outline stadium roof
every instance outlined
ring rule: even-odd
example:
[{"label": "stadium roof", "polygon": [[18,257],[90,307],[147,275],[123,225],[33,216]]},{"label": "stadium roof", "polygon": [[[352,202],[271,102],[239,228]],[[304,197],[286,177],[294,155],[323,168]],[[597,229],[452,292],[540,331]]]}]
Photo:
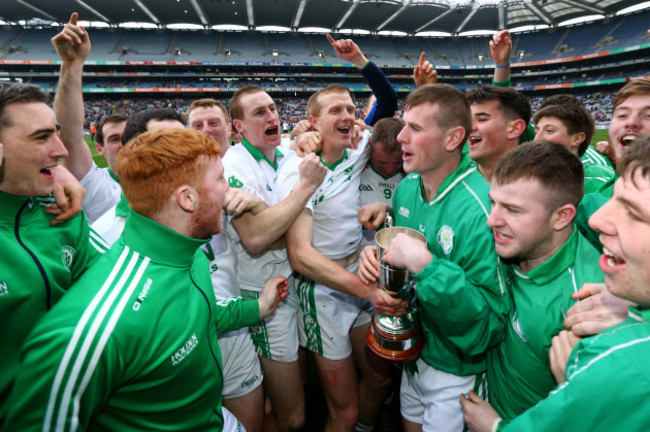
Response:
[{"label": "stadium roof", "polygon": [[432,35],[436,32],[455,35],[503,29],[555,27],[588,17],[592,20],[609,18],[636,5],[647,9],[650,4],[631,0],[566,0],[562,1],[538,0],[2,0],[0,19],[6,23],[44,25],[67,22],[72,11],[80,12],[81,19],[113,26],[129,23],[144,23],[154,27],[189,28],[221,28],[225,25],[254,30],[337,31],[346,32],[350,30],[383,34],[413,34]]}]

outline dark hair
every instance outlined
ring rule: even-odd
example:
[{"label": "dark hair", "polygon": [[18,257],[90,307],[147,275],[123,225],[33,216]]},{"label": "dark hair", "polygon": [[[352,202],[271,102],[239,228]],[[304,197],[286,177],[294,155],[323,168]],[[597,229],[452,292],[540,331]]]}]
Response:
[{"label": "dark hair", "polygon": [[112,123],[119,123],[126,122],[128,118],[127,116],[120,114],[113,114],[102,117],[99,123],[96,127],[96,142],[103,146],[104,144],[104,137],[103,128],[105,124]]},{"label": "dark hair", "polygon": [[617,164],[617,171],[620,177],[628,176],[633,179],[636,172],[640,170],[641,175],[647,178],[650,174],[650,136],[636,138],[623,153]]},{"label": "dark hair", "polygon": [[2,133],[3,129],[12,125],[12,119],[7,116],[5,111],[6,107],[12,104],[43,103],[47,104],[49,101],[49,97],[38,87],[34,85],[18,83],[0,83],[0,133]]},{"label": "dark hair", "polygon": [[584,170],[581,161],[572,153],[561,145],[544,140],[535,140],[521,145],[507,153],[495,164],[490,180],[495,185],[503,185],[512,183],[521,179],[526,180],[537,180],[545,190],[545,204],[550,213],[566,203],[577,206],[584,196]]},{"label": "dark hair", "polygon": [[184,118],[181,114],[170,108],[157,108],[143,111],[129,117],[122,138],[122,143],[125,144],[136,136],[147,131],[147,123],[151,120],[156,120],[160,121],[167,120],[177,120],[186,126],[186,122]]},{"label": "dark hair", "polygon": [[573,95],[567,94],[558,94],[552,95],[547,97],[543,99],[538,109],[541,109],[547,106],[552,105],[564,105],[566,104],[579,106],[584,108],[584,105],[578,98]]},{"label": "dark hair", "polygon": [[375,125],[372,132],[370,144],[373,148],[378,142],[387,154],[393,154],[401,151],[401,145],[397,140],[397,136],[404,126],[404,122],[402,120],[395,118],[382,118]]},{"label": "dark hair", "polygon": [[585,140],[579,145],[578,152],[579,156],[583,156],[588,147],[595,132],[595,122],[592,116],[583,106],[574,104],[564,104],[560,105],[548,105],[536,112],[533,120],[536,125],[542,117],[556,117],[565,125],[569,134],[574,134],[582,132],[585,134]]},{"label": "dark hair", "polygon": [[499,102],[499,107],[505,118],[509,121],[520,119],[524,121],[526,125],[530,122],[531,114],[531,107],[528,98],[522,93],[509,87],[485,86],[472,89],[467,92],[466,96],[470,103],[481,103],[495,100]]},{"label": "dark hair", "polygon": [[439,108],[435,119],[439,127],[445,132],[455,127],[460,126],[465,130],[465,135],[463,139],[467,139],[472,127],[472,118],[470,106],[468,101],[460,90],[450,85],[437,83],[425,85],[419,87],[408,95],[405,104],[405,111],[413,107],[426,103],[433,104],[437,104]]},{"label": "dark hair", "polygon": [[308,101],[307,106],[307,111],[310,116],[318,117],[320,114],[321,107],[318,99],[323,95],[331,93],[344,93],[349,95],[354,103],[354,97],[348,88],[342,85],[338,84],[330,84],[311,95]]}]

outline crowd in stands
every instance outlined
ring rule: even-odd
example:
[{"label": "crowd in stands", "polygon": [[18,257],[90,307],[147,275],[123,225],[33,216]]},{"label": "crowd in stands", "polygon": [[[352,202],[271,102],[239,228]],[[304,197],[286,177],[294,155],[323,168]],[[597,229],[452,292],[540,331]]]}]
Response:
[{"label": "crowd in stands", "polygon": [[[135,112],[153,108],[171,108],[185,114],[187,108],[195,98],[176,98],[164,99],[154,98],[132,99],[127,98],[116,100],[102,99],[85,101],[86,118],[86,130],[93,124],[98,124],[103,116],[122,113]],[[606,124],[611,120],[612,110],[612,104],[615,93],[606,91],[576,94],[577,99],[582,102],[591,113],[598,124]],[[290,97],[292,98],[274,97],[281,119],[289,124],[292,130],[300,120],[307,118],[306,103],[308,98]],[[531,106],[535,112],[544,98],[543,96],[535,95],[530,98]],[[366,103],[365,97],[356,97],[357,113],[361,116],[363,108]],[[399,98],[398,103],[398,117],[403,111],[405,98]],[[227,108],[228,99],[222,99],[217,96]],[[324,88],[326,83],[320,83]]]},{"label": "crowd in stands", "polygon": [[[632,79],[616,93],[553,94],[533,101],[510,84],[512,41],[508,30],[498,31],[488,43],[495,68],[491,84],[464,91],[437,81],[437,72],[422,52],[412,74],[414,88],[402,102],[379,66],[367,58],[353,40],[326,37],[337,57],[354,65],[373,95],[355,100],[346,84],[327,84],[308,98],[275,99],[260,85],[243,86],[225,103],[212,98],[83,100],[83,66],[91,51],[90,36],[73,13],[68,24],[50,40],[62,63],[52,108],[39,86],[0,82],[0,309],[5,331],[0,343],[0,431],[73,430],[359,431],[458,432],[650,431],[650,173],[650,78]],[[308,408],[304,382],[309,361],[317,373],[325,403]],[[608,122],[608,141],[599,151],[589,145],[597,122]],[[109,167],[99,169],[83,136],[86,126]],[[386,405],[398,405],[399,418],[384,416]],[[320,425],[310,415],[315,408],[326,418]],[[287,122],[294,133],[283,134]]]}]

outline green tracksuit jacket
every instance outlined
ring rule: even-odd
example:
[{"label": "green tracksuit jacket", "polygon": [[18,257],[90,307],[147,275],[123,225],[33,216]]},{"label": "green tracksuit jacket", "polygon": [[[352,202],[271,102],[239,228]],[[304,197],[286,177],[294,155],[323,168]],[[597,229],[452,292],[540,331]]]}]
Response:
[{"label": "green tracksuit jacket", "polygon": [[6,425],[10,431],[63,430],[118,431],[169,430],[220,430],[224,424],[221,403],[222,374],[220,352],[216,334],[257,323],[259,319],[258,303],[232,298],[217,303],[213,293],[207,258],[199,247],[208,241],[188,238],[132,211],[120,240],[73,286],[69,292],[35,328],[21,352],[21,367],[11,396]]},{"label": "green tracksuit jacket", "polygon": [[3,329],[0,338],[0,426],[6,413],[7,401],[19,363],[20,348],[37,321],[58,302],[72,284],[107,247],[102,239],[89,228],[85,215],[80,214],[64,223],[54,226],[49,226],[53,217],[44,212],[47,205],[54,203],[52,198],[29,198],[0,192],[0,248],[2,255],[0,262],[0,313]]},{"label": "green tracksuit jacket", "polygon": [[433,258],[430,264],[414,276],[419,304],[420,319],[425,341],[421,357],[426,363],[439,370],[460,376],[475,374],[485,371],[485,351],[502,340],[506,321],[506,305],[504,301],[504,290],[498,270],[498,258],[495,252],[492,231],[486,224],[490,207],[488,195],[489,186],[467,155],[463,155],[459,168],[443,181],[435,197],[426,203],[420,174],[409,174],[398,186],[394,196],[393,207],[396,226],[405,226],[422,232],[425,236]]},{"label": "green tracksuit jacket", "polygon": [[503,342],[488,352],[487,362],[488,370],[487,376],[490,402],[501,417],[509,419],[519,415],[545,397],[555,387],[556,383],[550,368],[549,353],[552,338],[562,330],[566,312],[576,302],[570,297],[585,283],[599,283],[603,281],[604,275],[598,264],[600,252],[575,229],[564,245],[544,263],[527,273],[520,272],[514,264],[507,267],[506,283],[512,302],[506,334]]},{"label": "green tracksuit jacket", "polygon": [[513,432],[518,431],[526,432],[535,431],[610,432],[614,431],[643,432],[650,430],[650,370],[647,365],[650,354],[650,310],[642,310],[631,307],[626,321],[595,336],[582,340],[573,350],[569,358],[565,374],[566,381],[560,385],[547,397],[508,424],[502,422],[497,431]]}]

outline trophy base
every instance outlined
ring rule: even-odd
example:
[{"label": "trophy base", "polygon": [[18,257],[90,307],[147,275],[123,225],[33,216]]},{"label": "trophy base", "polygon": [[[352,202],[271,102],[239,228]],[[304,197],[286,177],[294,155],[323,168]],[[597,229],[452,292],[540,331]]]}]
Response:
[{"label": "trophy base", "polygon": [[421,337],[419,328],[415,327],[409,317],[390,317],[382,315],[374,315],[366,335],[366,341],[371,351],[381,358],[397,363],[403,363],[411,360],[417,357],[423,349],[424,343],[424,339]]}]

